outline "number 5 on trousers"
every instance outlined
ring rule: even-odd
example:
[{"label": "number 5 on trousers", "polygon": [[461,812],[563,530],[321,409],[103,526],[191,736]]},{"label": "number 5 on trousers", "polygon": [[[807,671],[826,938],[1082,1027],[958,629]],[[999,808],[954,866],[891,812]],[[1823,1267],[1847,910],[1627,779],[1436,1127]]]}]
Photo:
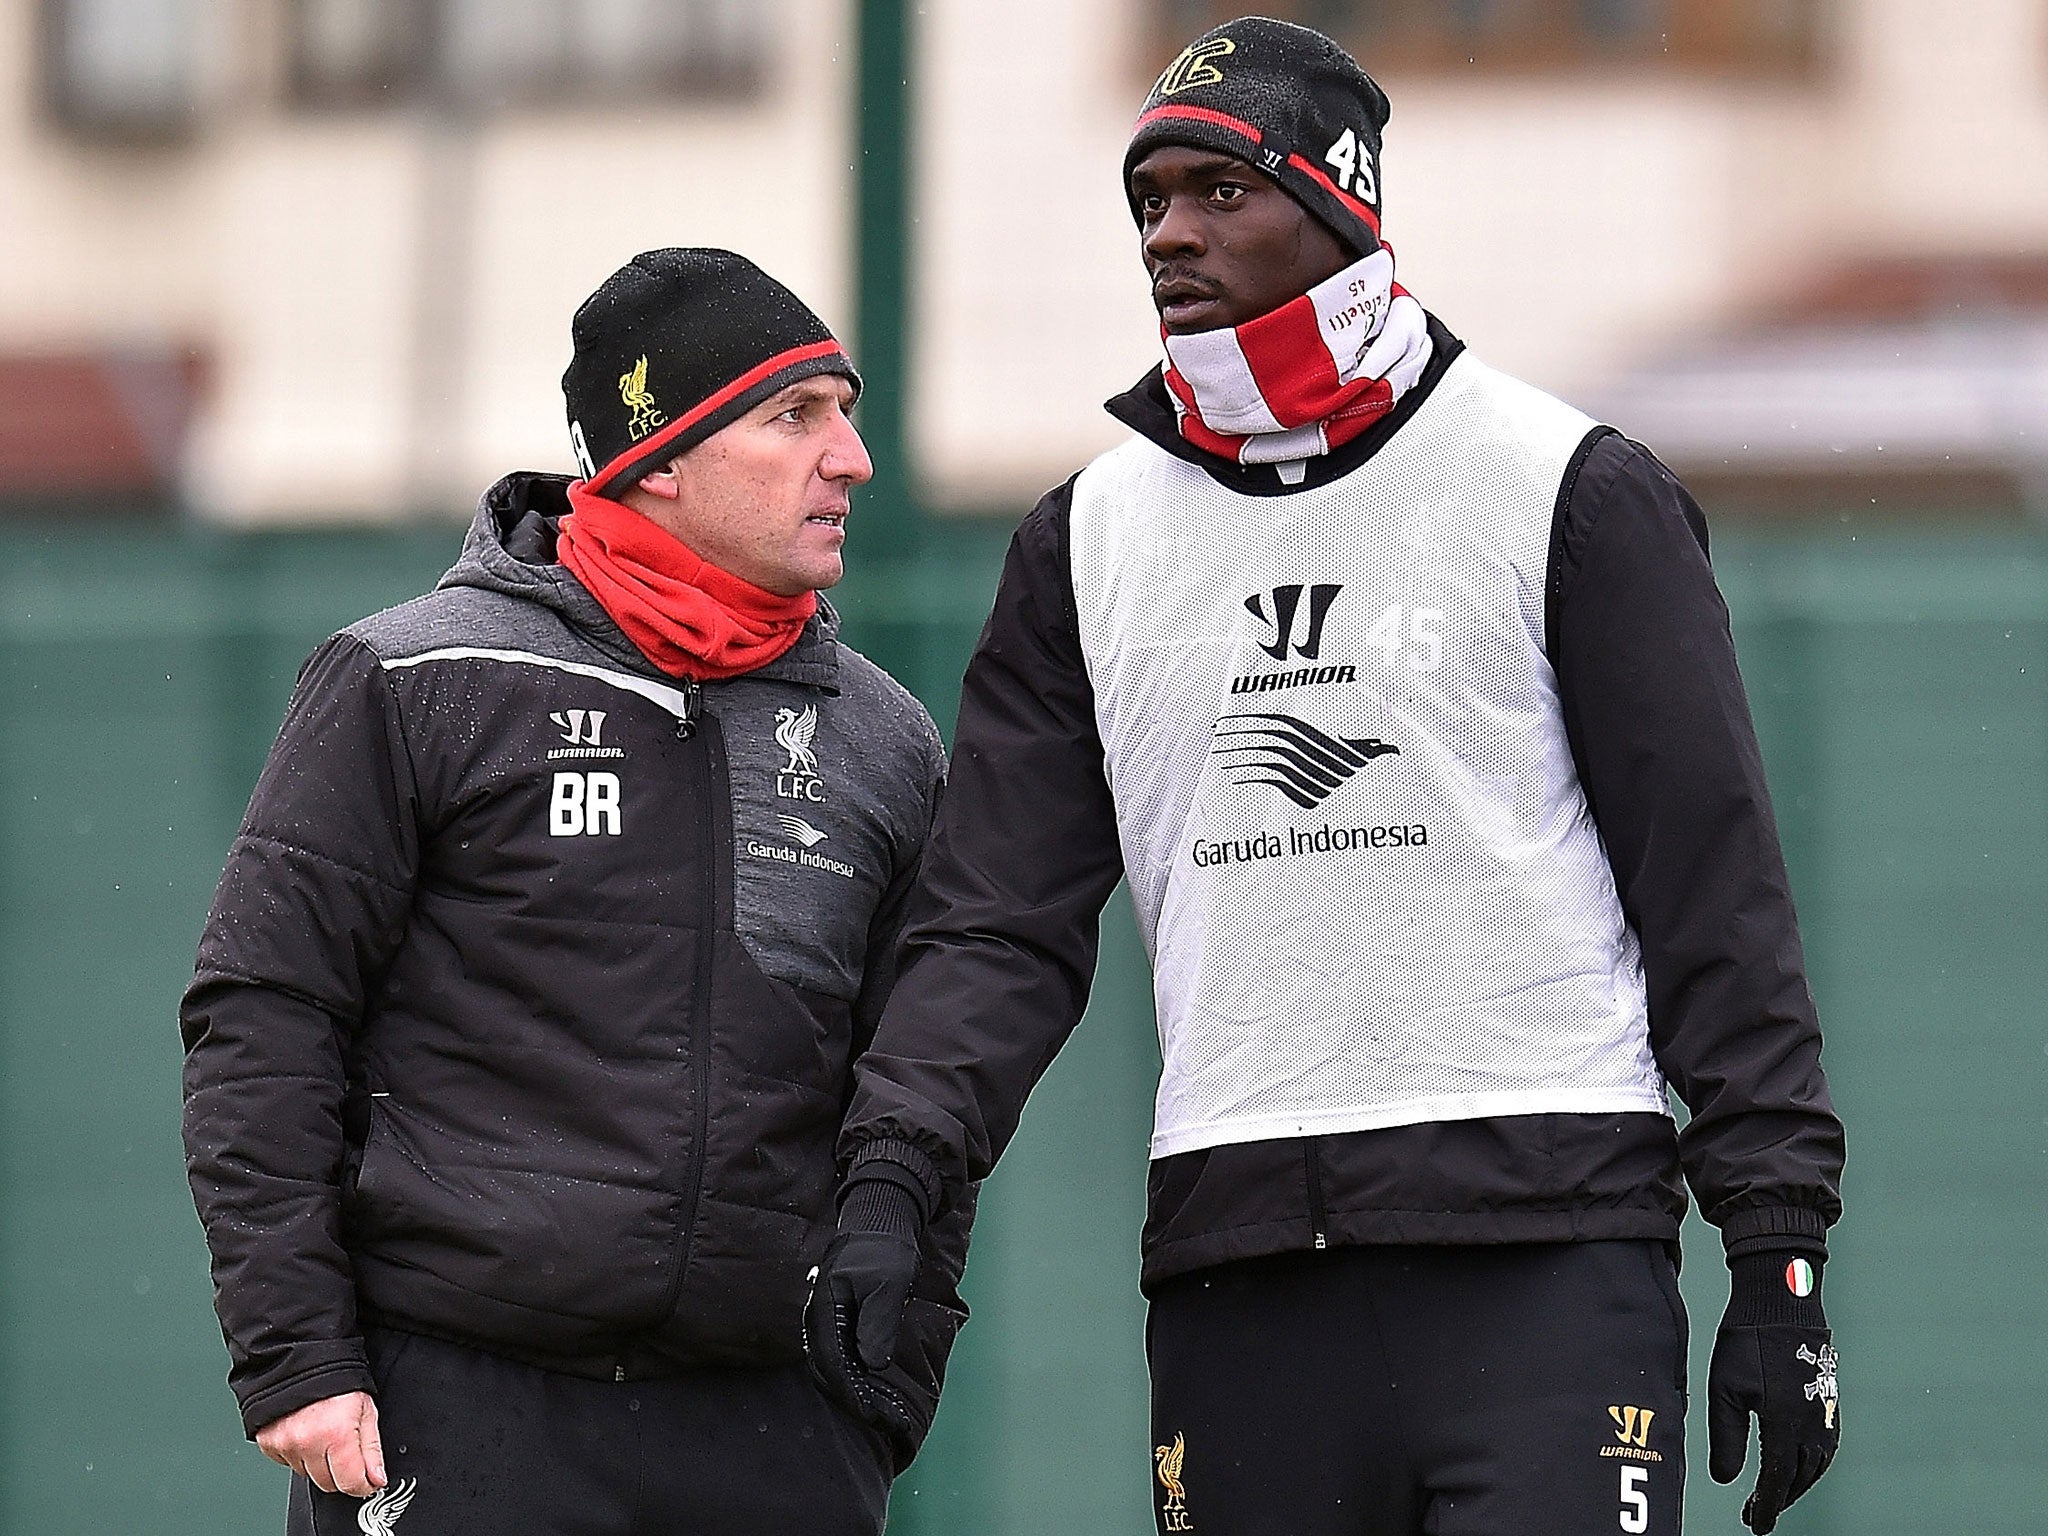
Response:
[{"label": "number 5 on trousers", "polygon": [[1622,1531],[1638,1536],[1649,1529],[1649,1504],[1647,1492],[1643,1485],[1647,1482],[1648,1472],[1644,1467],[1625,1466],[1620,1469],[1620,1501],[1619,1525]]}]

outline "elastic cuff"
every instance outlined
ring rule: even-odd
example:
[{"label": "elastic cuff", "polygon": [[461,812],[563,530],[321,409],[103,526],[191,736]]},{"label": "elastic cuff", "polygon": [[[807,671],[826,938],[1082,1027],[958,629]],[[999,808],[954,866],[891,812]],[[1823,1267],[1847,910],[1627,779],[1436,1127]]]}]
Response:
[{"label": "elastic cuff", "polygon": [[1819,1292],[1825,1259],[1814,1260],[1792,1251],[1755,1252],[1731,1263],[1730,1300],[1724,1324],[1731,1326],[1777,1326],[1822,1327],[1827,1326]]},{"label": "elastic cuff", "polygon": [[923,1189],[911,1171],[892,1161],[873,1160],[856,1166],[839,1193],[840,1230],[855,1230],[854,1224],[848,1219],[847,1211],[872,1188],[887,1190],[910,1207],[917,1229],[921,1231],[931,1217]]},{"label": "elastic cuff", "polygon": [[271,1423],[303,1408],[332,1397],[358,1391],[374,1395],[377,1387],[364,1361],[342,1361],[318,1368],[288,1382],[253,1393],[239,1404],[246,1438],[253,1441],[259,1431]]},{"label": "elastic cuff", "polygon": [[1736,1260],[1755,1252],[1786,1250],[1824,1261],[1827,1255],[1827,1222],[1820,1212],[1805,1206],[1749,1206],[1727,1215],[1719,1224],[1726,1257],[1731,1266]]},{"label": "elastic cuff", "polygon": [[841,1202],[838,1230],[843,1233],[854,1232],[873,1233],[902,1238],[914,1244],[920,1241],[925,1222],[918,1194],[892,1177],[862,1178],[848,1186]]},{"label": "elastic cuff", "polygon": [[[916,1190],[920,1197],[923,1221],[929,1221],[941,1206],[942,1183],[935,1165],[921,1149],[906,1140],[881,1139],[863,1145],[852,1157],[844,1181],[848,1185],[865,1178],[892,1177]],[[893,1176],[881,1172],[885,1167],[900,1170]]]}]

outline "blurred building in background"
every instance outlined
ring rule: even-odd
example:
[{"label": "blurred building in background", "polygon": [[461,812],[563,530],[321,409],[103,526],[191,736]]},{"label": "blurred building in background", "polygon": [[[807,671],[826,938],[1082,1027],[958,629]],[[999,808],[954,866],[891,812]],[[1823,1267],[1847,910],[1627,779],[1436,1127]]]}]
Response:
[{"label": "blurred building in background", "polygon": [[[652,244],[713,243],[745,249],[850,330],[853,0],[17,0],[0,15],[0,498],[54,508],[180,506],[229,523],[456,515],[507,466],[568,467],[556,390],[572,306],[628,254]],[[1387,227],[1407,284],[1485,356],[1644,437],[1722,507],[1772,511],[1875,501],[2010,514],[2048,499],[2048,3],[2020,0],[1277,0],[1265,8],[1333,31],[1383,80],[1395,105],[1383,165]],[[1124,135],[1151,78],[1185,38],[1233,11],[1223,0],[931,0],[917,22],[910,440],[917,483],[934,508],[1014,512],[1115,437],[1097,403],[1148,367],[1156,349],[1133,230],[1116,181]]]},{"label": "blurred building in background", "polygon": [[[228,522],[395,518],[464,509],[482,485],[509,466],[568,467],[558,389],[572,307],[635,250],[665,243],[727,244],[752,252],[835,320],[846,308],[848,71],[840,66],[849,7],[806,0],[787,6],[721,0],[17,0],[0,18],[0,387],[2,495],[152,493]],[[100,462],[108,441],[135,446]]]}]

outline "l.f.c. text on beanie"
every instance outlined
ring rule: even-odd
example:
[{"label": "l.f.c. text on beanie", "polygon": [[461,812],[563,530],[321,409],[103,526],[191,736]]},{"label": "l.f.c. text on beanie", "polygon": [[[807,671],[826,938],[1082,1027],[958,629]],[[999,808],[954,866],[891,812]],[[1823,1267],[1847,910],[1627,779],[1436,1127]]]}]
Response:
[{"label": "l.f.c. text on beanie", "polygon": [[792,292],[741,255],[714,248],[667,248],[641,253],[609,277],[577,311],[572,322],[573,357],[562,379],[571,439],[583,477],[597,496],[612,497],[794,382],[820,374],[839,374],[859,390],[861,381],[844,349],[820,319]]}]

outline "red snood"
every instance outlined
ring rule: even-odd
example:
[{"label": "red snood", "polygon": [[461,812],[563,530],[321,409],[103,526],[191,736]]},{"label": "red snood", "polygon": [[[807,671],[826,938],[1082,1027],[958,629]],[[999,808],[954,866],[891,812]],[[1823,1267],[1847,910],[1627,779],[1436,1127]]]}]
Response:
[{"label": "red snood", "polygon": [[793,646],[818,605],[815,591],[788,598],[767,592],[703,560],[678,539],[627,506],[595,495],[579,480],[568,488],[572,511],[559,522],[557,556],[655,666],[670,675],[705,680],[725,679],[750,672],[780,657]]}]

